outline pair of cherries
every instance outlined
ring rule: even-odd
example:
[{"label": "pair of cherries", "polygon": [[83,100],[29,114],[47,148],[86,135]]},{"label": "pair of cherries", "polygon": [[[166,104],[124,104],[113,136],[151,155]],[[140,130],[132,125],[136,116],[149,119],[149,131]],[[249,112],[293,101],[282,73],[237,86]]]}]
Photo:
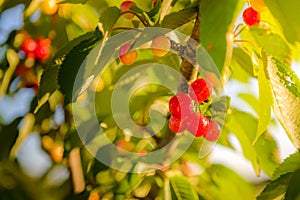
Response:
[{"label": "pair of cherries", "polygon": [[169,127],[173,132],[178,133],[188,130],[192,134],[197,137],[203,136],[207,140],[213,142],[218,139],[220,134],[220,130],[218,124],[213,120],[208,119],[205,115],[199,112],[193,112],[193,102],[200,104],[210,99],[212,89],[211,87],[204,78],[200,78],[192,82],[188,90],[188,94],[183,93],[179,93],[175,95],[170,99],[169,104],[169,108],[171,116],[169,120]]},{"label": "pair of cherries", "polygon": [[49,58],[51,51],[50,52],[51,41],[50,39],[40,38],[39,38],[35,40],[31,38],[26,38],[23,42],[21,48],[25,53],[27,58],[33,58],[39,60],[43,60]]}]

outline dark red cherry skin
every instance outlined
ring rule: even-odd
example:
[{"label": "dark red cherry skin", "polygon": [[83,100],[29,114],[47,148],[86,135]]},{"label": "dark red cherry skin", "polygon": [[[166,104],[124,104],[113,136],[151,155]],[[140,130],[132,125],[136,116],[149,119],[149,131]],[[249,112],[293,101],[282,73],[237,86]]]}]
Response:
[{"label": "dark red cherry skin", "polygon": [[181,119],[189,115],[192,111],[192,107],[191,100],[189,96],[183,93],[178,93],[171,98],[169,102],[169,108],[171,115]]},{"label": "dark red cherry skin", "polygon": [[187,128],[194,136],[199,137],[207,134],[209,126],[209,119],[206,118],[203,114],[199,113],[192,113],[186,120],[186,122],[188,126]]},{"label": "dark red cherry skin", "polygon": [[51,40],[50,39],[38,38],[37,41],[37,48],[35,50],[35,56],[37,60],[43,60],[49,58],[51,52],[50,51]]},{"label": "dark red cherry skin", "polygon": [[169,120],[169,126],[170,130],[171,130],[176,133],[180,133],[187,129],[187,124],[185,120],[186,119],[182,119],[181,121],[181,119],[174,116],[171,116]]},{"label": "dark red cherry skin", "polygon": [[200,78],[191,83],[191,84],[189,88],[189,95],[191,98],[193,100],[197,102],[201,102],[205,101],[209,99],[211,95],[211,89],[212,91],[210,84],[208,84],[207,80],[203,78]]},{"label": "dark red cherry skin", "polygon": [[24,40],[22,44],[21,48],[26,54],[27,55],[34,52],[36,50],[37,46],[37,42],[34,40],[30,38],[28,38]]}]

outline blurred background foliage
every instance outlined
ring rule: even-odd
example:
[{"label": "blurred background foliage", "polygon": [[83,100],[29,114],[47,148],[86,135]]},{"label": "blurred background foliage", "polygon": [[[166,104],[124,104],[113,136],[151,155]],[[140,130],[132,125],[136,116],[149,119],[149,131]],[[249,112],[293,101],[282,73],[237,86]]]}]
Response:
[{"label": "blurred background foliage", "polygon": [[[300,5],[299,0],[283,1],[265,0],[266,10],[261,13],[261,23],[253,27],[244,26],[241,20],[241,13],[250,3],[243,0],[165,0],[153,4],[152,0],[136,1],[137,7],[132,9],[141,19],[134,17],[131,21],[122,17],[122,12],[118,9],[123,0],[66,0],[59,2],[55,0],[0,0],[0,180],[0,199],[46,199],[87,199],[91,200],[106,199],[256,199],[300,199],[299,180],[300,158],[298,149],[300,145],[299,127],[300,91],[299,78],[294,71],[299,72],[299,44],[300,16],[298,12]],[[216,147],[211,154],[203,159],[199,159],[199,150],[204,138],[195,138],[191,146],[177,161],[150,173],[139,174],[122,172],[108,167],[94,158],[83,144],[89,142],[88,133],[86,141],[80,141],[73,118],[74,108],[83,121],[88,121],[92,115],[84,109],[89,92],[95,92],[97,117],[106,136],[120,148],[142,154],[155,150],[175,136],[166,125],[156,137],[140,139],[127,137],[117,126],[112,118],[110,108],[111,88],[123,74],[130,69],[125,67],[117,60],[108,66],[102,76],[96,77],[88,89],[76,99],[72,99],[71,90],[75,76],[87,55],[103,39],[104,33],[98,29],[100,23],[111,36],[123,31],[120,27],[141,28],[145,25],[174,29],[188,35],[192,34],[198,12],[200,21],[199,34],[200,43],[208,52],[218,67],[228,100],[227,105],[227,114],[221,136]],[[155,101],[162,102],[166,106],[171,95],[167,89],[155,85],[143,88],[134,97],[130,110],[133,118],[138,125],[147,123],[148,110]],[[181,58],[171,53],[159,59],[155,57],[147,50],[140,50],[138,60],[132,67],[152,61],[165,64],[179,70]],[[27,39],[33,39],[46,48],[39,57],[26,54],[23,43]],[[72,107],[70,102],[76,101],[78,106]],[[105,148],[106,144],[100,143],[99,148]],[[111,154],[104,155],[110,160]]]}]

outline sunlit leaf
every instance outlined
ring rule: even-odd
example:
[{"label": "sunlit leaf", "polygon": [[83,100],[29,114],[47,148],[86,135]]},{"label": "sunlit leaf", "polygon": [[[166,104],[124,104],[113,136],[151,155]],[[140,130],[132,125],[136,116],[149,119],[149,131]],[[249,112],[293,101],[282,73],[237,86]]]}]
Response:
[{"label": "sunlit leaf", "polygon": [[254,143],[256,142],[258,138],[262,135],[267,128],[271,120],[271,107],[273,103],[272,93],[271,84],[264,69],[267,68],[268,62],[267,58],[264,53],[263,53],[262,57],[264,66],[259,66],[258,76],[259,94],[259,110],[258,114],[259,116],[259,120],[258,124],[257,131]]},{"label": "sunlit leaf", "polygon": [[256,132],[257,125],[257,121],[254,117],[249,114],[237,111],[235,111],[231,114],[229,116],[228,114],[226,119],[225,128],[234,133],[238,139],[242,147],[243,152],[245,157],[250,160],[252,164],[256,174],[259,175],[260,171],[260,169],[258,161],[258,157],[254,147],[252,143],[254,140]]},{"label": "sunlit leaf", "polygon": [[300,40],[300,17],[299,13],[300,1],[296,0],[283,1],[281,0],[265,0],[266,5],[267,5],[271,12],[276,18],[279,22],[281,25],[283,29],[283,31],[288,41],[292,43],[299,42]]},{"label": "sunlit leaf", "polygon": [[263,48],[264,50],[267,54],[280,59],[288,63],[292,62],[291,61],[291,50],[285,40],[281,38],[279,34],[275,33],[273,30],[268,27],[262,26],[257,26],[253,27],[248,30],[244,30],[242,34],[242,38],[247,40],[250,41],[254,41],[257,46],[252,46],[251,44],[251,48],[254,48],[254,50],[259,51],[256,48]]},{"label": "sunlit leaf", "polygon": [[280,161],[280,155],[276,140],[267,132],[264,132],[257,141],[254,146],[256,152],[257,152],[259,163],[260,166],[265,173],[270,176],[273,174]]},{"label": "sunlit leaf", "polygon": [[292,70],[292,69],[283,63],[276,59],[269,57],[268,60],[268,65],[267,69],[269,77],[270,77],[271,85],[273,91],[274,103],[273,108],[274,106],[274,113],[285,129],[288,135],[291,139],[294,144],[299,148],[300,146],[300,118],[299,114],[300,106],[300,84],[299,79],[296,74]]},{"label": "sunlit leaf", "polygon": [[[236,10],[241,9],[243,1],[229,0],[217,0],[213,1],[207,0],[201,0],[200,3],[200,20],[201,24],[200,29],[200,39],[202,46],[206,48],[216,64],[219,70],[222,71],[226,59],[227,59],[231,57],[233,45],[226,42],[227,33],[233,29],[233,23],[237,16]],[[227,58],[226,57],[227,53],[228,54]]]},{"label": "sunlit leaf", "polygon": [[[199,192],[203,197],[205,199],[222,199],[239,200],[241,199],[246,200],[250,200],[255,199],[255,189],[252,184],[247,181],[240,176],[234,171],[222,165],[216,164],[208,168],[205,173],[202,173],[199,178]],[[204,187],[206,189],[200,189]]]},{"label": "sunlit leaf", "polygon": [[197,14],[197,7],[194,6],[194,7],[187,8],[177,12],[170,13],[170,14],[165,16],[163,21],[161,22],[160,26],[164,28],[173,29],[175,29],[187,23],[195,18]]},{"label": "sunlit leaf", "polygon": [[198,196],[194,188],[188,179],[182,176],[175,176],[170,179],[170,183],[172,195],[172,199],[183,200],[197,200],[198,198]]},{"label": "sunlit leaf", "polygon": [[253,70],[253,66],[251,58],[247,53],[240,48],[234,48],[233,50],[233,54],[232,59],[233,59],[239,64],[241,68],[245,70],[249,75],[254,76]]}]

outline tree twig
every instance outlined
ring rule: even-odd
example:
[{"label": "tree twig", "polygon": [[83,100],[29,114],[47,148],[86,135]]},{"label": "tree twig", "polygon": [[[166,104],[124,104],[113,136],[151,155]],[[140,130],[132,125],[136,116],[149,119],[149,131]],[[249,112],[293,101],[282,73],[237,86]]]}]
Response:
[{"label": "tree twig", "polygon": [[185,49],[183,53],[182,61],[180,69],[181,74],[182,74],[185,79],[186,80],[181,80],[180,85],[178,89],[179,92],[187,92],[188,85],[186,81],[191,82],[196,79],[197,75],[197,68],[195,67],[196,63],[196,53],[197,47],[199,44],[200,39],[199,35],[200,25],[200,15],[198,10],[197,14],[196,19],[192,33],[188,41]]}]

